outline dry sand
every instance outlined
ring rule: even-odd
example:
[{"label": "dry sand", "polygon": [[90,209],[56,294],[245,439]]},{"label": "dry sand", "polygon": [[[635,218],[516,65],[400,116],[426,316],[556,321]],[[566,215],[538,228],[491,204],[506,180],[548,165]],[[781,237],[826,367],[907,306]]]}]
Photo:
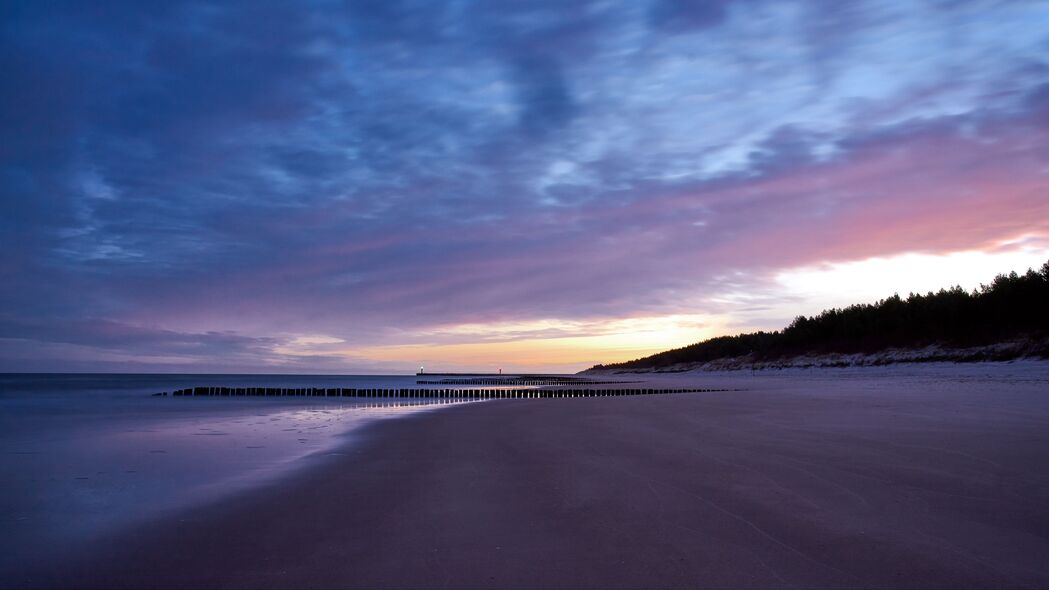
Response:
[{"label": "dry sand", "polygon": [[370,587],[396,588],[879,587],[1049,587],[1049,373],[1045,363],[1025,365],[938,366],[681,376],[670,380],[701,379],[704,385],[746,387],[746,391],[641,397],[492,401],[372,426],[365,441],[346,446],[346,456],[322,458],[302,476],[104,540],[93,555],[55,556],[62,564],[7,579],[5,585],[34,586],[203,588]]}]

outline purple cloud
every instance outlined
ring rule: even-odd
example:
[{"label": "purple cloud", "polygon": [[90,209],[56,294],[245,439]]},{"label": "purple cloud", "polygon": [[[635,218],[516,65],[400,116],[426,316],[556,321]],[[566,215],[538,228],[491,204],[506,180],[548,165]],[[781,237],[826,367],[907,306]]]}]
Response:
[{"label": "purple cloud", "polygon": [[364,358],[278,352],[303,335],[331,336],[352,347],[409,342],[435,326],[559,318],[567,322],[725,310],[714,301],[729,283],[760,291],[779,268],[900,253],[998,248],[1004,239],[1049,235],[1045,202],[1049,68],[1043,60],[1045,7],[1029,4],[856,3],[826,11],[808,3],[657,1],[645,4],[432,2],[318,3],[310,8],[266,3],[237,8],[203,2],[157,5],[109,2],[100,5],[15,3],[0,27],[0,119],[6,140],[0,148],[0,227],[3,366],[66,367],[57,347],[75,347],[84,363],[113,368],[134,350],[211,366],[377,367]]}]

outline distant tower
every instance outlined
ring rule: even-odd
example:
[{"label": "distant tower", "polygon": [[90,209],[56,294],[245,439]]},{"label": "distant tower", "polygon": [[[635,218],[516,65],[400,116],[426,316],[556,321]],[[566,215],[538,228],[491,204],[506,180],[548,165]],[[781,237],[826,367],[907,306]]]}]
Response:
[{"label": "distant tower", "polygon": [[419,373],[422,374],[424,373],[424,367],[422,366],[420,366]]},{"label": "distant tower", "polygon": [[499,367],[498,372],[501,376],[502,372],[502,369],[500,368]]}]

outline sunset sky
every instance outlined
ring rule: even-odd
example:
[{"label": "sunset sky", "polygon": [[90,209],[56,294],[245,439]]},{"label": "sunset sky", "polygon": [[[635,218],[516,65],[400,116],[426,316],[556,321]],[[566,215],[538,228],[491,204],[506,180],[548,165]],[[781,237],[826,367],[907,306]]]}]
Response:
[{"label": "sunset sky", "polygon": [[398,373],[427,370],[574,371],[740,331],[782,327],[799,313],[956,284],[971,288],[1001,272],[1039,266],[1049,259],[1049,2],[542,1],[136,2],[5,2],[0,9],[0,248],[0,371],[283,372]]}]

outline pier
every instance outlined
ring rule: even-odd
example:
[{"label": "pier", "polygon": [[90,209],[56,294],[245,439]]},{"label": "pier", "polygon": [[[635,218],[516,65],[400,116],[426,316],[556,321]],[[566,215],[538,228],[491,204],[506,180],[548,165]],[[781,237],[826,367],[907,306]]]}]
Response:
[{"label": "pier", "polygon": [[545,389],[523,388],[310,388],[226,387],[194,387],[176,390],[171,395],[184,397],[193,396],[278,397],[332,397],[425,399],[535,399],[656,395],[726,391],[722,389],[696,388],[558,388]]}]

